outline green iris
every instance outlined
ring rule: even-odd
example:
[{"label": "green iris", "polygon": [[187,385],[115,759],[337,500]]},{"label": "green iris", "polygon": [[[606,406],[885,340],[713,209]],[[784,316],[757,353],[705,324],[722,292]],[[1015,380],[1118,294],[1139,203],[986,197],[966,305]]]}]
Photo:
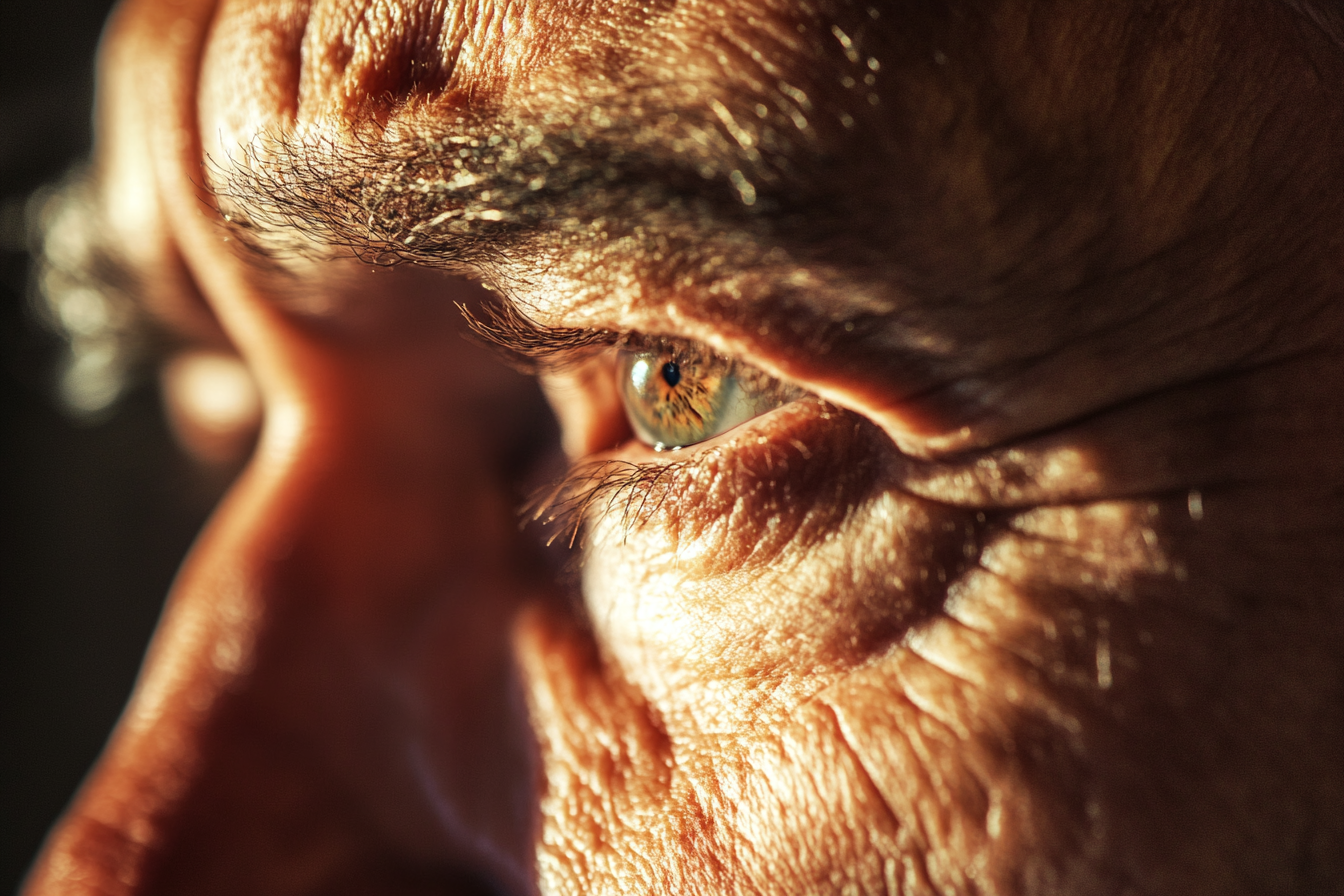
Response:
[{"label": "green iris", "polygon": [[618,386],[631,426],[639,439],[659,451],[677,449],[713,438],[793,399],[797,393],[752,368],[695,347],[669,345],[619,351]]}]

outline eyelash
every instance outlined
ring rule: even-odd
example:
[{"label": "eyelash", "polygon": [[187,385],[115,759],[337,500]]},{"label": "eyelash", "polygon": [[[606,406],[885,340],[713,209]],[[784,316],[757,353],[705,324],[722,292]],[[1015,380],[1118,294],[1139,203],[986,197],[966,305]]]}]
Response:
[{"label": "eyelash", "polygon": [[672,482],[684,474],[693,461],[639,463],[619,460],[598,460],[573,464],[559,481],[534,493],[521,512],[526,521],[557,527],[546,541],[547,546],[553,545],[561,536],[568,535],[567,547],[572,548],[578,543],[586,521],[591,519],[594,509],[600,507],[602,518],[608,518],[620,507],[619,530],[625,535],[640,527],[660,511],[673,491]]},{"label": "eyelash", "polygon": [[508,303],[497,306],[487,306],[479,317],[459,302],[458,306],[473,337],[498,353],[513,367],[531,375],[561,372],[580,365],[601,352],[610,349],[654,350],[689,359],[697,356],[704,348],[679,339],[646,335],[641,333],[579,328],[548,328],[536,324]]},{"label": "eyelash", "polygon": [[608,330],[575,328],[549,328],[540,326],[526,317],[509,302],[486,306],[479,317],[463,304],[456,305],[465,318],[471,337],[500,354],[510,365],[523,372],[534,375],[560,371],[579,365],[601,351],[625,343],[631,335]]}]

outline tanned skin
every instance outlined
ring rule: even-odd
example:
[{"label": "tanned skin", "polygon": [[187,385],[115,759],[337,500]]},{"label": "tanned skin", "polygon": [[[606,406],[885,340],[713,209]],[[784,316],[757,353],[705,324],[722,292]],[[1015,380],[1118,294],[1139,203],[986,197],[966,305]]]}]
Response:
[{"label": "tanned skin", "polygon": [[[28,896],[64,894],[1033,894],[1344,894],[1344,57],[1338,8],[1277,3],[942,2],[311,0],[126,0],[102,49],[98,145],[85,205],[148,315],[186,341],[236,351],[258,385],[266,412],[256,452],[183,566],[127,714],[29,879]],[[614,352],[643,336],[708,347],[806,394],[700,445],[657,453],[631,436],[614,384]],[[481,344],[481,333],[539,372],[573,469],[530,505],[539,524],[519,531],[518,508],[547,477],[542,391]]]}]

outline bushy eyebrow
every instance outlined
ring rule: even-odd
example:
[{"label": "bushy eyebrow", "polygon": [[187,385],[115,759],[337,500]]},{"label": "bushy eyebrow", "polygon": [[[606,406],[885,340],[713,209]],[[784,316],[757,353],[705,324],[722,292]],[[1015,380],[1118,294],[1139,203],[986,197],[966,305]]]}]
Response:
[{"label": "bushy eyebrow", "polygon": [[816,137],[750,123],[735,133],[733,113],[724,108],[664,110],[633,103],[592,107],[563,121],[421,121],[416,133],[394,137],[372,128],[344,134],[262,136],[237,158],[212,161],[211,179],[222,217],[240,243],[265,256],[347,250],[366,261],[381,264],[408,262],[456,271],[494,269],[526,243],[544,234],[551,243],[590,235],[596,227],[610,237],[642,228],[704,241],[729,232],[782,235],[804,223],[813,237],[821,228],[843,226],[843,215],[826,200],[841,194],[840,183],[831,183],[814,161],[826,154]]}]

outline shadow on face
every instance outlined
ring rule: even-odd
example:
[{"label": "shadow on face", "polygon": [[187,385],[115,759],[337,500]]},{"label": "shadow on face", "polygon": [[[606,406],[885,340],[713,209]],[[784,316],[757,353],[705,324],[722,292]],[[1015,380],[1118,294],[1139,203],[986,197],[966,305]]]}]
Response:
[{"label": "shadow on face", "polygon": [[[98,205],[113,253],[164,319],[197,319],[244,364],[263,414],[254,455],[182,570],[135,697],[103,760],[35,872],[30,892],[470,892],[479,880],[506,892],[936,893],[1327,892],[1340,884],[1340,441],[1340,47],[1289,8],[1131,10],[1102,4],[777,8],[770,4],[522,7],[254,2],[176,8],[145,0],[122,7],[104,54]],[[533,507],[574,549],[557,565],[516,524],[516,508],[555,455],[539,389],[479,345],[482,335],[540,374],[574,465]]]}]

